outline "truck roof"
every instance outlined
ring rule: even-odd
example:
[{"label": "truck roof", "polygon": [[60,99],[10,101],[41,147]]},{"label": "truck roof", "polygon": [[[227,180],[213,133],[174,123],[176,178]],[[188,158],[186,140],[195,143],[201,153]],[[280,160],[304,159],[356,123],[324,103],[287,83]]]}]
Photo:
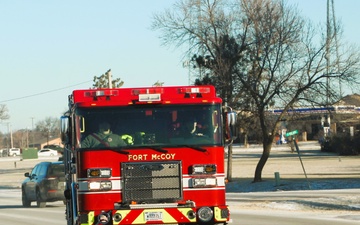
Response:
[{"label": "truck roof", "polygon": [[211,104],[220,103],[222,102],[221,98],[217,97],[214,86],[208,85],[202,86],[178,86],[156,87],[146,87],[124,88],[86,89],[78,90],[74,90],[71,96],[70,95],[72,103],[82,107],[101,106],[112,106],[142,104]]}]

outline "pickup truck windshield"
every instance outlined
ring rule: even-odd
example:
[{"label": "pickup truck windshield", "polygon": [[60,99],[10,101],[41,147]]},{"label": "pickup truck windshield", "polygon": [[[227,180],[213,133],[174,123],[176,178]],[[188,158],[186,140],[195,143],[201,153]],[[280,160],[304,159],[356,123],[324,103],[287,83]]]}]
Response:
[{"label": "pickup truck windshield", "polygon": [[193,146],[208,146],[221,145],[223,141],[222,137],[221,116],[220,105],[172,105],[166,106],[162,105],[140,106],[106,107],[88,108],[79,108],[76,110],[77,138],[79,148],[100,148],[105,147],[109,148],[147,146],[173,147],[186,145]]}]

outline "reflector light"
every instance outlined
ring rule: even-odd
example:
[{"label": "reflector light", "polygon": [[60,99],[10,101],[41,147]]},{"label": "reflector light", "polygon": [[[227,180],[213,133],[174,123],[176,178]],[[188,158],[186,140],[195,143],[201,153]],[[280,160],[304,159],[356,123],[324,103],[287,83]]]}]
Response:
[{"label": "reflector light", "polygon": [[229,211],[226,207],[226,209],[221,209],[221,218],[225,219],[229,217]]},{"label": "reflector light", "polygon": [[88,169],[87,173],[89,175],[87,176],[91,178],[98,177],[111,177],[111,169],[105,168],[106,169],[102,168],[103,169],[97,168],[90,168],[92,169]]},{"label": "reflector light", "polygon": [[92,170],[89,172],[89,176],[92,177],[99,177],[100,175],[100,170]]},{"label": "reflector light", "polygon": [[184,88],[179,88],[179,93],[182,94],[199,94],[210,93],[210,88],[206,87],[188,87]]},{"label": "reflector light", "polygon": [[193,165],[192,169],[192,173],[195,174],[212,174],[216,173],[216,165],[214,164],[205,164],[203,165],[199,164],[195,164],[197,165]]}]

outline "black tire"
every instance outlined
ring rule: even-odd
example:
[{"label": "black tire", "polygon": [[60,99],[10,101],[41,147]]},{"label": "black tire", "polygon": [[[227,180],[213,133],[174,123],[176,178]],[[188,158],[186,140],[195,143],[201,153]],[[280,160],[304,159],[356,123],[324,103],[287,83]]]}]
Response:
[{"label": "black tire", "polygon": [[40,191],[38,190],[37,189],[36,196],[37,206],[38,208],[42,208],[46,207],[46,201],[43,201],[41,197]]},{"label": "black tire", "polygon": [[28,199],[24,190],[22,190],[22,206],[25,207],[30,207],[31,205],[31,201],[29,200]]},{"label": "black tire", "polygon": [[76,224],[74,220],[73,222],[73,216],[72,211],[71,204],[68,200],[66,203],[65,216],[66,214],[67,225],[74,225]]}]

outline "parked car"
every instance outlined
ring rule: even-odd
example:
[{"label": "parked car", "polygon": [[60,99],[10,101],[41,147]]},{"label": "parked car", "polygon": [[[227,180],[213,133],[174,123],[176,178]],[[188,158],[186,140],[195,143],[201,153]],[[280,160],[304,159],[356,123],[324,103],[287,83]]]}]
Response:
[{"label": "parked car", "polygon": [[64,149],[59,145],[47,145],[43,146],[43,149],[50,149],[57,150],[58,151]]},{"label": "parked car", "polygon": [[22,153],[21,152],[20,148],[10,148],[8,151],[8,155],[11,156],[18,156]]},{"label": "parked car", "polygon": [[65,187],[65,177],[64,166],[63,162],[58,161],[54,162],[42,162],[36,165],[29,174],[29,171],[24,174],[26,178],[23,182],[21,186],[22,194],[22,205],[25,207],[31,207],[31,202],[36,201],[37,207],[41,208],[46,206],[46,202],[65,201],[64,193]]},{"label": "parked car", "polygon": [[51,156],[57,156],[58,154],[59,153],[55,150],[51,149],[42,149],[38,151],[38,157]]}]

